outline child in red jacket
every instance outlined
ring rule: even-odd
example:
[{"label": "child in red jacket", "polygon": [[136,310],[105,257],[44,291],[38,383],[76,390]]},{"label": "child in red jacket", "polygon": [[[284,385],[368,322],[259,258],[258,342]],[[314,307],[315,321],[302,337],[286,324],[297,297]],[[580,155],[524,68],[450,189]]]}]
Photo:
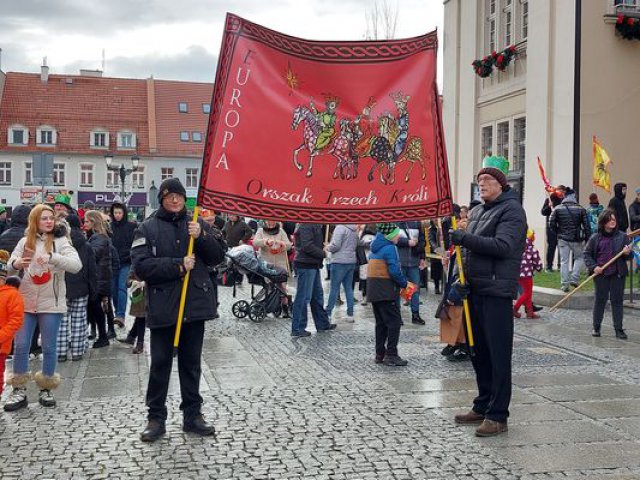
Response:
[{"label": "child in red jacket", "polygon": [[4,378],[5,364],[7,356],[10,353],[14,336],[17,331],[22,326],[24,315],[24,304],[23,299],[18,290],[20,280],[16,277],[12,277],[7,281],[8,266],[7,263],[10,257],[9,253],[5,250],[0,250],[0,395],[2,394],[4,383]]},{"label": "child in red jacket", "polygon": [[530,228],[527,232],[527,237],[526,246],[522,256],[520,272],[519,284],[522,289],[522,293],[514,305],[513,314],[515,318],[520,318],[519,308],[524,304],[527,318],[532,319],[540,318],[533,310],[532,300],[533,286],[533,274],[542,270],[542,264],[538,250],[534,247],[535,238],[535,234]]}]

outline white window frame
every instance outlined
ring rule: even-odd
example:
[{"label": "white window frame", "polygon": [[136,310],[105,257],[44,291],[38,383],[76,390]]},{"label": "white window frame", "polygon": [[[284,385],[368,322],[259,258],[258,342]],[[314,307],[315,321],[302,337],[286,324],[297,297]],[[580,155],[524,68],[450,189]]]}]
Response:
[{"label": "white window frame", "polygon": [[[485,51],[492,52],[497,49],[498,37],[498,13],[500,10],[499,6],[500,0],[486,0],[484,1],[486,15],[485,28]],[[493,13],[491,11],[493,7]]]},{"label": "white window frame", "polygon": [[132,189],[145,189],[145,169],[144,165],[139,164],[137,170],[131,173],[131,177]]},{"label": "white window frame", "polygon": [[[495,137],[494,132],[495,128],[493,123],[488,123],[490,124],[485,124],[481,126],[480,131],[480,139],[481,155],[480,162],[487,156],[491,156],[494,151],[494,141]],[[488,151],[486,150],[485,139],[484,133],[486,129],[490,129],[491,134],[489,143],[488,147]]]},{"label": "white window frame", "polygon": [[197,188],[199,179],[199,168],[185,168],[185,188]]},{"label": "white window frame", "polygon": [[211,105],[208,103],[202,103],[202,112],[205,114],[209,115],[211,111]]},{"label": "white window frame", "polygon": [[502,36],[501,34],[502,45],[500,48],[509,46],[515,44],[514,35],[514,15],[513,0],[503,0],[504,6],[501,11],[502,11],[502,17],[501,24]]},{"label": "white window frame", "polygon": [[202,132],[198,131],[192,131],[191,134],[191,141],[195,143],[202,143]]},{"label": "white window frame", "polygon": [[[53,179],[53,186],[65,186],[66,182],[66,162],[54,162]],[[62,182],[60,178],[59,173],[62,173]],[[62,168],[55,168],[58,166],[62,166]]]},{"label": "white window frame", "polygon": [[[512,140],[512,158],[510,164],[510,171],[516,171],[523,174],[526,168],[526,146],[527,134],[526,136],[527,124],[526,115],[519,115],[512,118],[512,132],[511,136]],[[516,123],[521,120],[524,120],[524,138],[520,140],[520,139],[516,137]],[[524,149],[523,158],[516,157],[520,141],[524,144]],[[516,168],[516,162],[518,168]]]},{"label": "white window frame", "polygon": [[[28,128],[19,124],[15,124],[8,127],[8,144],[12,146],[19,146],[28,145],[29,137],[29,132]],[[14,136],[14,131],[22,131],[23,138],[21,143],[15,143]]]},{"label": "white window frame", "polygon": [[[99,149],[108,150],[110,142],[109,132],[105,129],[99,128],[95,128],[90,133],[90,147],[92,148]],[[95,136],[99,134],[104,134],[105,138],[105,145],[97,145],[95,142]]]},{"label": "white window frame", "polygon": [[[494,155],[501,156],[509,160],[511,151],[511,145],[512,135],[511,137],[512,122],[510,118],[496,120],[495,129],[495,146]],[[507,135],[506,144],[501,141],[500,134],[500,126],[505,125],[506,123],[506,131]]]},{"label": "white window frame", "polygon": [[[36,128],[36,144],[39,146],[55,146],[57,143],[57,132],[55,128],[47,125],[43,125]],[[51,142],[42,142],[42,136],[45,132],[50,134],[51,138]]]},{"label": "white window frame", "polygon": [[[29,186],[33,185],[33,162],[31,161],[27,161],[29,162],[24,162],[24,184],[25,186]],[[30,177],[30,179],[27,178]]]},{"label": "white window frame", "polygon": [[180,141],[185,143],[190,141],[190,136],[189,131],[180,131],[179,136]]},{"label": "white window frame", "polygon": [[[178,112],[181,113],[188,113],[189,109],[188,108],[188,102],[179,102],[178,105]],[[182,108],[183,106],[184,104],[184,109]]]},{"label": "white window frame", "polygon": [[[91,163],[84,162],[79,164],[78,169],[79,167],[79,187],[94,187],[95,181],[95,165]],[[84,181],[88,179],[84,179],[85,174],[90,176],[89,181]],[[86,170],[82,167],[90,167],[90,170]]]},{"label": "white window frame", "polygon": [[174,178],[175,171],[174,167],[162,167],[161,170],[161,181],[163,181],[167,179]]},{"label": "white window frame", "polygon": [[105,188],[110,189],[116,188],[120,185],[119,178],[119,172],[117,171],[107,169],[105,183]]},{"label": "white window frame", "polygon": [[529,15],[529,0],[520,0],[520,11],[519,15],[520,23],[519,29],[520,35],[520,40],[523,41],[527,40],[528,35]]},{"label": "white window frame", "polygon": [[[136,147],[136,135],[133,131],[125,130],[117,132],[117,148],[121,150],[134,150]],[[125,145],[124,139],[129,137],[131,138],[130,145]]]},{"label": "white window frame", "polygon": [[619,0],[621,1],[612,0],[613,10],[616,15],[621,14],[636,13],[640,13],[640,0]]},{"label": "white window frame", "polygon": [[12,186],[13,177],[12,174],[12,170],[13,162],[9,160],[2,160],[0,163],[0,185],[5,186]]}]

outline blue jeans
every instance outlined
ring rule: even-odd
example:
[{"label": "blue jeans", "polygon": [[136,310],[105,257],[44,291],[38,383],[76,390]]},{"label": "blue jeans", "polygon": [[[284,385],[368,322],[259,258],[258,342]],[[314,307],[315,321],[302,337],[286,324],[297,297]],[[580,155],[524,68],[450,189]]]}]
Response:
[{"label": "blue jeans", "polygon": [[293,305],[292,332],[297,333],[304,331],[308,323],[308,306],[310,305],[313,319],[317,330],[322,330],[327,329],[330,325],[327,314],[323,306],[323,292],[319,269],[312,269],[296,268],[297,286],[296,294]]},{"label": "blue jeans", "polygon": [[127,302],[127,288],[126,283],[131,265],[129,264],[121,265],[119,270],[113,272],[112,279],[112,298],[116,317],[125,318]]},{"label": "blue jeans", "polygon": [[60,325],[63,315],[62,313],[25,313],[24,321],[22,326],[15,335],[14,363],[13,370],[14,374],[23,374],[28,371],[29,355],[29,351],[33,334],[37,323],[39,325],[41,334],[41,343],[43,354],[43,364],[42,371],[45,376],[53,376],[55,372],[57,364],[57,338]]},{"label": "blue jeans", "polygon": [[407,280],[417,285],[418,288],[411,298],[411,309],[412,313],[419,313],[419,299],[420,271],[418,266],[412,267],[405,267],[404,265],[401,269]]},{"label": "blue jeans", "polygon": [[331,277],[330,290],[328,302],[326,309],[327,315],[330,317],[335,306],[336,301],[341,285],[343,286],[345,292],[347,307],[347,314],[352,317],[354,313],[353,278],[355,266],[355,264],[350,264],[332,263],[331,270],[332,268]]}]

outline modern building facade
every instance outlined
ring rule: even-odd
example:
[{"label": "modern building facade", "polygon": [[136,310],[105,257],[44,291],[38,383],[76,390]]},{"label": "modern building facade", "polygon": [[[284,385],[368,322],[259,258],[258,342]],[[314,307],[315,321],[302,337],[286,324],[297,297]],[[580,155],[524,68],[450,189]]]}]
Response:
[{"label": "modern building facade", "polygon": [[124,188],[130,206],[142,216],[146,206],[151,203],[147,193],[151,187],[170,177],[180,178],[191,196],[195,197],[199,178],[213,85],[205,83],[181,82],[146,79],[103,78],[101,72],[81,70],[80,75],[49,75],[47,66],[43,66],[40,75],[10,72],[2,75],[0,102],[0,202],[7,206],[36,201],[40,196],[43,188],[33,167],[34,157],[43,154],[53,158],[53,176],[44,182],[45,197],[61,191],[73,191],[72,197],[79,206],[88,199],[98,206],[108,206],[122,191],[120,172],[107,169],[106,156],[113,156],[113,165],[131,168],[133,158],[138,157],[138,169],[126,177]]},{"label": "modern building facade", "polygon": [[[612,158],[611,182],[627,181],[631,191],[640,185],[640,164],[635,157],[635,113],[640,110],[640,41],[623,39],[616,31],[617,15],[640,17],[640,0],[445,0],[443,114],[444,128],[454,193],[458,203],[467,204],[474,193],[475,175],[485,154],[503,155],[511,161],[510,183],[521,193],[530,224],[542,232],[545,222],[539,211],[546,195],[535,159],[539,156],[552,183],[572,186],[579,192],[579,200],[585,205],[592,190],[592,137],[597,136]],[[503,72],[494,67],[492,73],[483,78],[474,71],[471,63],[496,51],[498,55],[512,44],[517,54]],[[606,205],[610,196],[601,189],[596,189],[601,201]]]}]

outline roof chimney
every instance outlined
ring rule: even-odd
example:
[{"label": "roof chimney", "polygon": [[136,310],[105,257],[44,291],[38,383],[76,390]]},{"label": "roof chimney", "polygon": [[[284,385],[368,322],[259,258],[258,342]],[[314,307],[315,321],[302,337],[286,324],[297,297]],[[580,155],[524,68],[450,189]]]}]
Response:
[{"label": "roof chimney", "polygon": [[49,67],[46,65],[47,61],[47,57],[43,57],[43,64],[41,67],[41,82],[45,85],[48,81],[49,71]]}]

